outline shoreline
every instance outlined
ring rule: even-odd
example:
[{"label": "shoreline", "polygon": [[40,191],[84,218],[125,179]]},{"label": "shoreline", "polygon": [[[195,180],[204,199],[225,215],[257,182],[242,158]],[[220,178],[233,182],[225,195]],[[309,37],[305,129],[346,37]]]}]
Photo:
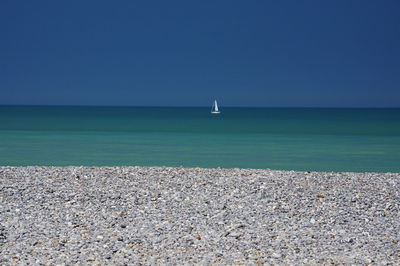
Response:
[{"label": "shoreline", "polygon": [[288,170],[282,169],[260,168],[224,167],[209,167],[175,166],[146,166],[134,165],[108,166],[86,165],[69,165],[61,166],[39,165],[27,165],[17,166],[7,165],[1,166],[0,164],[0,169],[3,168],[46,168],[53,169],[51,168],[64,169],[74,168],[77,169],[110,169],[127,168],[131,168],[158,169],[176,169],[199,170],[229,170],[236,171],[240,170],[257,171],[282,172],[292,173],[307,174],[345,174],[378,174],[376,175],[385,174],[400,174],[400,172],[394,172],[386,171],[388,172],[366,171],[362,171],[358,172],[354,171],[326,171],[304,170]]},{"label": "shoreline", "polygon": [[178,264],[187,263],[216,264],[342,264],[400,264],[400,173],[286,171],[262,169],[161,167],[111,167],[69,166],[65,167],[37,166],[18,167],[0,166],[0,263],[36,264],[41,263],[57,264],[61,263],[74,264]]}]

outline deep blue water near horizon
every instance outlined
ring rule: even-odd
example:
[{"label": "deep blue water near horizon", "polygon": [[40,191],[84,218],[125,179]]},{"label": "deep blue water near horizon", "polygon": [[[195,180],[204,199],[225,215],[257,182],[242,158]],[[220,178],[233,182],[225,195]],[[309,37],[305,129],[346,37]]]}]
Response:
[{"label": "deep blue water near horizon", "polygon": [[123,166],[127,165],[244,168],[265,168],[287,170],[318,171],[389,172],[400,172],[400,109],[345,109],[321,108],[223,108],[220,115],[210,115],[210,108],[192,107],[183,108],[165,107],[84,107],[62,106],[0,106],[0,165],[18,166],[37,165],[65,166],[72,165],[99,166]]}]

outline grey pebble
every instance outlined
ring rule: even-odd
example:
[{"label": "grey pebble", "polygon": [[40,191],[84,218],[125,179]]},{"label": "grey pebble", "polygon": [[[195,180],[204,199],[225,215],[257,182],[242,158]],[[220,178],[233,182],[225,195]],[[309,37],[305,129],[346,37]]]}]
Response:
[{"label": "grey pebble", "polygon": [[237,264],[295,265],[304,264],[353,264],[357,265],[376,264],[400,265],[400,173],[345,173],[278,171],[250,169],[215,169],[152,167],[0,167],[0,264],[84,265],[88,264],[151,265],[212,264],[216,265]]}]

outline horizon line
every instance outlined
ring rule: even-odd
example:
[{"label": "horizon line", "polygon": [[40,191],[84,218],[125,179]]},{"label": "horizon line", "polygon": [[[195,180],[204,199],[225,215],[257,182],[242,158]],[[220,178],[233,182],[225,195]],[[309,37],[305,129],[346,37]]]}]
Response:
[{"label": "horizon line", "polygon": [[[121,108],[125,108],[129,107],[134,108],[210,108],[210,106],[199,105],[191,106],[185,106],[151,105],[85,105],[75,104],[77,105],[71,104],[36,104],[0,104],[0,107],[10,106],[15,107],[100,107]],[[307,109],[400,109],[400,105],[399,107],[349,107],[343,106],[345,107],[325,106],[245,106],[223,105],[219,105],[223,108],[269,108],[274,109],[272,108],[280,109],[278,108],[300,109],[302,108]]]}]

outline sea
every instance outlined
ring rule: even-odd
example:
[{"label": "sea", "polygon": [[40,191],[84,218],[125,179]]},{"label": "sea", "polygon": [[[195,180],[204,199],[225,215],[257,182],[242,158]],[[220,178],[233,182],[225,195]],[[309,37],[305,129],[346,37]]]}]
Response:
[{"label": "sea", "polygon": [[244,108],[222,107],[221,114],[210,114],[211,107],[93,107],[71,106],[0,106],[0,166],[28,166],[32,165],[55,166],[154,166],[225,168],[249,168],[308,171],[363,172],[400,172],[400,109],[341,109],[319,108]]}]

